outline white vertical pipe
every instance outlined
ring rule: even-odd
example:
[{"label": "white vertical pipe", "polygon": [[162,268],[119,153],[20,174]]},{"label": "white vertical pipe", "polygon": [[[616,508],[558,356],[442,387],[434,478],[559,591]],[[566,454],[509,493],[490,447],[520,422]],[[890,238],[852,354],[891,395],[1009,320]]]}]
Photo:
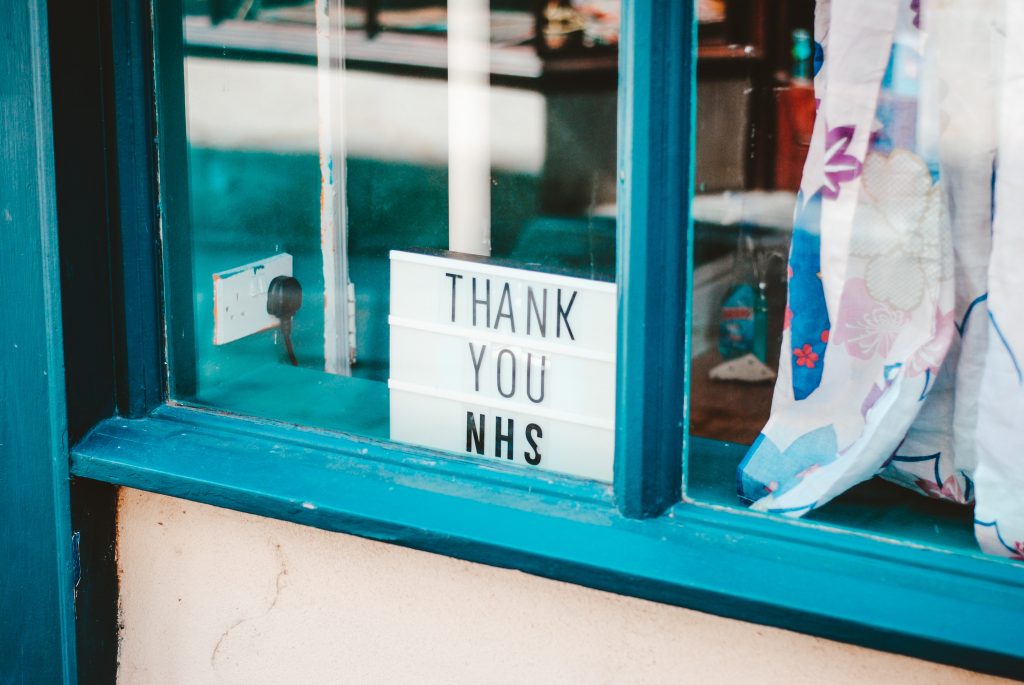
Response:
[{"label": "white vertical pipe", "polygon": [[318,125],[321,180],[321,203],[320,222],[324,280],[324,343],[325,371],[350,376],[350,359],[345,176],[345,143],[343,86],[344,44],[343,0],[316,0],[317,81],[318,95]]},{"label": "white vertical pipe", "polygon": [[489,257],[491,249],[490,197],[491,188],[490,171],[489,61],[490,47],[489,0],[449,0],[447,11],[448,51],[448,137],[449,159],[449,250]]}]

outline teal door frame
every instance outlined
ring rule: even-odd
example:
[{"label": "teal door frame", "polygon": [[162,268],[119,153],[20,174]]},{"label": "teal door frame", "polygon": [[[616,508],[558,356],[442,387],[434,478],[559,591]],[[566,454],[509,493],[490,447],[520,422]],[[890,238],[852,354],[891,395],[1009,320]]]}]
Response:
[{"label": "teal door frame", "polygon": [[0,327],[0,556],[5,564],[0,583],[0,683],[76,682],[74,597],[75,557],[72,547],[59,255],[58,250],[47,8],[44,0],[20,0],[0,3],[0,161],[0,289],[3,317]]}]

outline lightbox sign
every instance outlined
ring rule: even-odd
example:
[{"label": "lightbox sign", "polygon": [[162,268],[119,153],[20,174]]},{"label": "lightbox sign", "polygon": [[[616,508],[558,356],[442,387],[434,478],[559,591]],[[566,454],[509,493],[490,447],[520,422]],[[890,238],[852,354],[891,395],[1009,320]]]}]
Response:
[{"label": "lightbox sign", "polygon": [[489,263],[392,250],[390,310],[390,436],[395,440],[608,482],[613,479],[616,325],[616,293],[615,284],[496,265]]}]

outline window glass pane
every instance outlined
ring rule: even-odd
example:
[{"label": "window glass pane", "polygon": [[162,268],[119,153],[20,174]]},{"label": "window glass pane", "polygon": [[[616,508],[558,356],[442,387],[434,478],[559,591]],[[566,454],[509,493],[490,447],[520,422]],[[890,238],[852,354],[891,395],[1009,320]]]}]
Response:
[{"label": "window glass pane", "polygon": [[[998,170],[993,155],[998,145],[1003,16],[994,3],[887,3],[869,10],[859,2],[798,0],[785,3],[700,1],[692,304],[690,435],[686,489],[692,499],[848,526],[945,547],[976,551],[973,501],[982,512],[983,440],[975,438],[978,387],[963,359],[971,347],[984,359],[986,348],[959,325],[973,303],[986,301],[985,281],[999,266],[989,258],[991,234],[998,231]],[[994,532],[978,529],[984,551]]]},{"label": "window glass pane", "polygon": [[616,93],[619,10],[618,0],[488,0],[345,2],[338,0],[186,0],[183,10],[187,168],[162,171],[187,175],[190,225],[168,225],[166,268],[174,274],[191,269],[191,288],[169,288],[168,334],[172,341],[194,327],[193,356],[172,355],[171,386],[173,399],[244,414],[438,448],[502,463],[610,480],[614,418]]}]

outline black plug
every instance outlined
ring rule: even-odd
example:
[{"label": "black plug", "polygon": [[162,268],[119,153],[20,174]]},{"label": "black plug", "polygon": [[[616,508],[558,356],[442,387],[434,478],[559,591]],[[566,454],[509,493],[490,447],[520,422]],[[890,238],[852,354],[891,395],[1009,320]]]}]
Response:
[{"label": "black plug", "polygon": [[291,339],[293,317],[302,306],[302,290],[300,282],[292,276],[277,276],[269,284],[267,294],[267,312],[280,320],[280,327],[289,359],[293,366],[298,366]]}]

